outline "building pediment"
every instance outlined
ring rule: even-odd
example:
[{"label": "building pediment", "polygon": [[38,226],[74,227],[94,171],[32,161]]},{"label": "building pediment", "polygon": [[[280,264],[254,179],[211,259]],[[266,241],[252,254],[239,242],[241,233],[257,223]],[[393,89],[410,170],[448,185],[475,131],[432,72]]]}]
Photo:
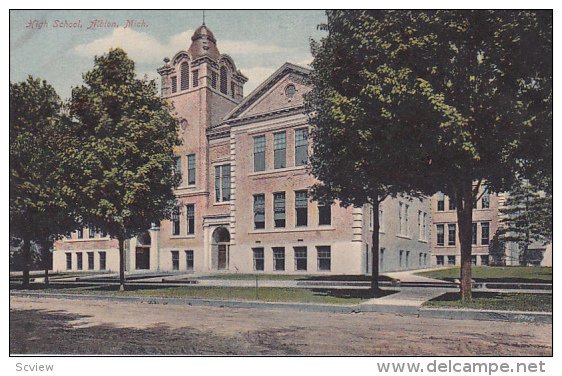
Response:
[{"label": "building pediment", "polygon": [[305,82],[311,70],[290,63],[286,63],[281,67],[251,93],[223,119],[227,123],[247,118],[258,117],[262,115],[272,114],[304,106],[304,95],[312,88]]}]

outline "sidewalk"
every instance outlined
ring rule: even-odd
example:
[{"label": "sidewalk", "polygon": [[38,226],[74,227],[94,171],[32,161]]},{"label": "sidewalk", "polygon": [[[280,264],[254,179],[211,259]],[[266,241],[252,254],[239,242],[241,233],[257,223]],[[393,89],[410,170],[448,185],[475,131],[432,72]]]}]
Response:
[{"label": "sidewalk", "polygon": [[423,271],[430,271],[434,270],[447,269],[442,267],[439,268],[422,269],[414,270],[402,271],[385,273],[388,277],[400,280],[402,284],[403,283],[429,283],[448,284],[449,282],[437,279],[416,275],[414,274]]}]

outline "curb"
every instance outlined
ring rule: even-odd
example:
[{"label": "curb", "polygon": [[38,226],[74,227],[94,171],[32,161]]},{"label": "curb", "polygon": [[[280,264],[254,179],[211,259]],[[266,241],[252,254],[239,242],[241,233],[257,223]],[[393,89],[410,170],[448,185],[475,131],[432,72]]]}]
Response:
[{"label": "curb", "polygon": [[41,293],[27,292],[10,292],[10,295],[19,296],[79,300],[111,301],[132,302],[154,304],[165,304],[196,306],[208,306],[224,308],[255,308],[278,309],[283,309],[312,312],[345,313],[358,313],[360,310],[358,305],[342,305],[309,303],[273,302],[250,301],[234,300],[207,299],[189,298],[170,298],[148,297],[91,295],[87,294],[82,295],[76,294]]},{"label": "curb", "polygon": [[419,317],[435,318],[459,320],[474,320],[497,321],[522,322],[548,324],[552,324],[553,320],[552,312],[512,311],[484,310],[462,309],[452,309],[430,308],[419,308]]},{"label": "curb", "polygon": [[307,303],[296,303],[231,300],[184,298],[170,298],[123,296],[119,297],[114,296],[66,294],[10,291],[10,296],[17,296],[79,300],[134,302],[152,304],[165,304],[196,306],[207,306],[223,308],[247,308],[280,309],[309,312],[340,313],[349,313],[372,312],[401,314],[427,318],[434,318],[458,320],[499,321],[536,323],[543,324],[552,324],[553,315],[549,312],[509,311],[460,309],[426,308],[414,306],[398,305],[369,304],[343,305]]}]

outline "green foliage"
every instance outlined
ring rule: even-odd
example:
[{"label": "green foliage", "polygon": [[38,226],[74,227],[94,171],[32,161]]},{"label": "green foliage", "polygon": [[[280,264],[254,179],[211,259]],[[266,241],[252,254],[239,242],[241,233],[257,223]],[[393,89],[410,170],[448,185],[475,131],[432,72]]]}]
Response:
[{"label": "green foliage", "polygon": [[136,78],[133,63],[122,49],[115,49],[95,59],[95,67],[84,75],[84,85],[73,89],[67,122],[70,129],[64,137],[65,151],[63,163],[68,174],[68,183],[72,186],[83,222],[93,225],[108,232],[114,238],[125,239],[139,234],[170,215],[171,210],[176,203],[172,189],[178,185],[178,177],[173,174],[174,147],[180,144],[177,135],[177,121],[171,114],[166,104],[158,97],[154,81]]},{"label": "green foliage", "polygon": [[[315,87],[308,103],[311,110],[316,110],[315,156],[312,161],[313,169],[330,190],[341,196],[360,197],[369,187],[396,182],[393,175],[398,171],[404,176],[399,182],[400,189],[411,189],[409,171],[416,171],[417,187],[454,195],[460,182],[485,180],[492,190],[499,191],[509,188],[517,172],[539,171],[546,176],[551,175],[552,158],[538,144],[552,145],[552,11],[372,11],[328,11],[327,37],[311,44],[314,56],[312,81]],[[348,186],[358,187],[350,194],[346,193]],[[368,182],[373,179],[379,180],[374,185]]]},{"label": "green foliage", "polygon": [[506,248],[505,242],[498,232],[496,232],[490,242],[489,247],[489,254],[492,259],[491,264],[494,265],[505,265],[506,253]]},{"label": "green foliage", "polygon": [[552,241],[552,228],[553,208],[552,196],[544,192],[540,192],[537,187],[524,180],[518,183],[510,192],[504,208],[500,209],[500,213],[503,215],[502,224],[502,228],[498,230],[498,234],[503,241],[517,243],[521,251],[522,261],[526,265],[526,259],[533,258],[532,252],[528,249],[530,245],[536,242],[544,244]]},{"label": "green foliage", "polygon": [[36,241],[53,240],[73,229],[76,225],[66,198],[68,187],[64,185],[63,170],[60,163],[60,134],[65,132],[60,120],[61,102],[54,89],[45,81],[30,76],[26,81],[10,84],[10,116],[9,127],[10,181],[10,235],[16,238]]},{"label": "green foliage", "polygon": [[311,160],[313,174],[322,182],[315,190],[316,197],[339,198],[343,205],[361,205],[381,196],[421,192],[431,193],[439,191],[456,198],[461,252],[463,298],[470,299],[470,267],[472,208],[483,180],[492,192],[508,191],[518,175],[538,180],[547,190],[552,188],[552,151],[543,148],[552,146],[552,11],[494,10],[413,10],[409,11],[353,10],[327,11],[328,23],[321,26],[329,35],[312,45],[314,71],[311,78],[314,88],[306,100],[314,128],[314,154]]}]

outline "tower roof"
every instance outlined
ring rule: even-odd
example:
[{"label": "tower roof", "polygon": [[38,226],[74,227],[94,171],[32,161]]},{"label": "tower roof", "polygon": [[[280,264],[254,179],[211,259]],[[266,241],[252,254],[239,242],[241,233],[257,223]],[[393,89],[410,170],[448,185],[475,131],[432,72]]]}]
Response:
[{"label": "tower roof", "polygon": [[220,56],[220,53],[217,48],[216,44],[216,40],[211,30],[204,24],[195,30],[194,34],[191,38],[192,42],[190,47],[188,51],[191,56],[192,60],[194,60],[204,56],[207,56],[215,60],[219,60]]}]

